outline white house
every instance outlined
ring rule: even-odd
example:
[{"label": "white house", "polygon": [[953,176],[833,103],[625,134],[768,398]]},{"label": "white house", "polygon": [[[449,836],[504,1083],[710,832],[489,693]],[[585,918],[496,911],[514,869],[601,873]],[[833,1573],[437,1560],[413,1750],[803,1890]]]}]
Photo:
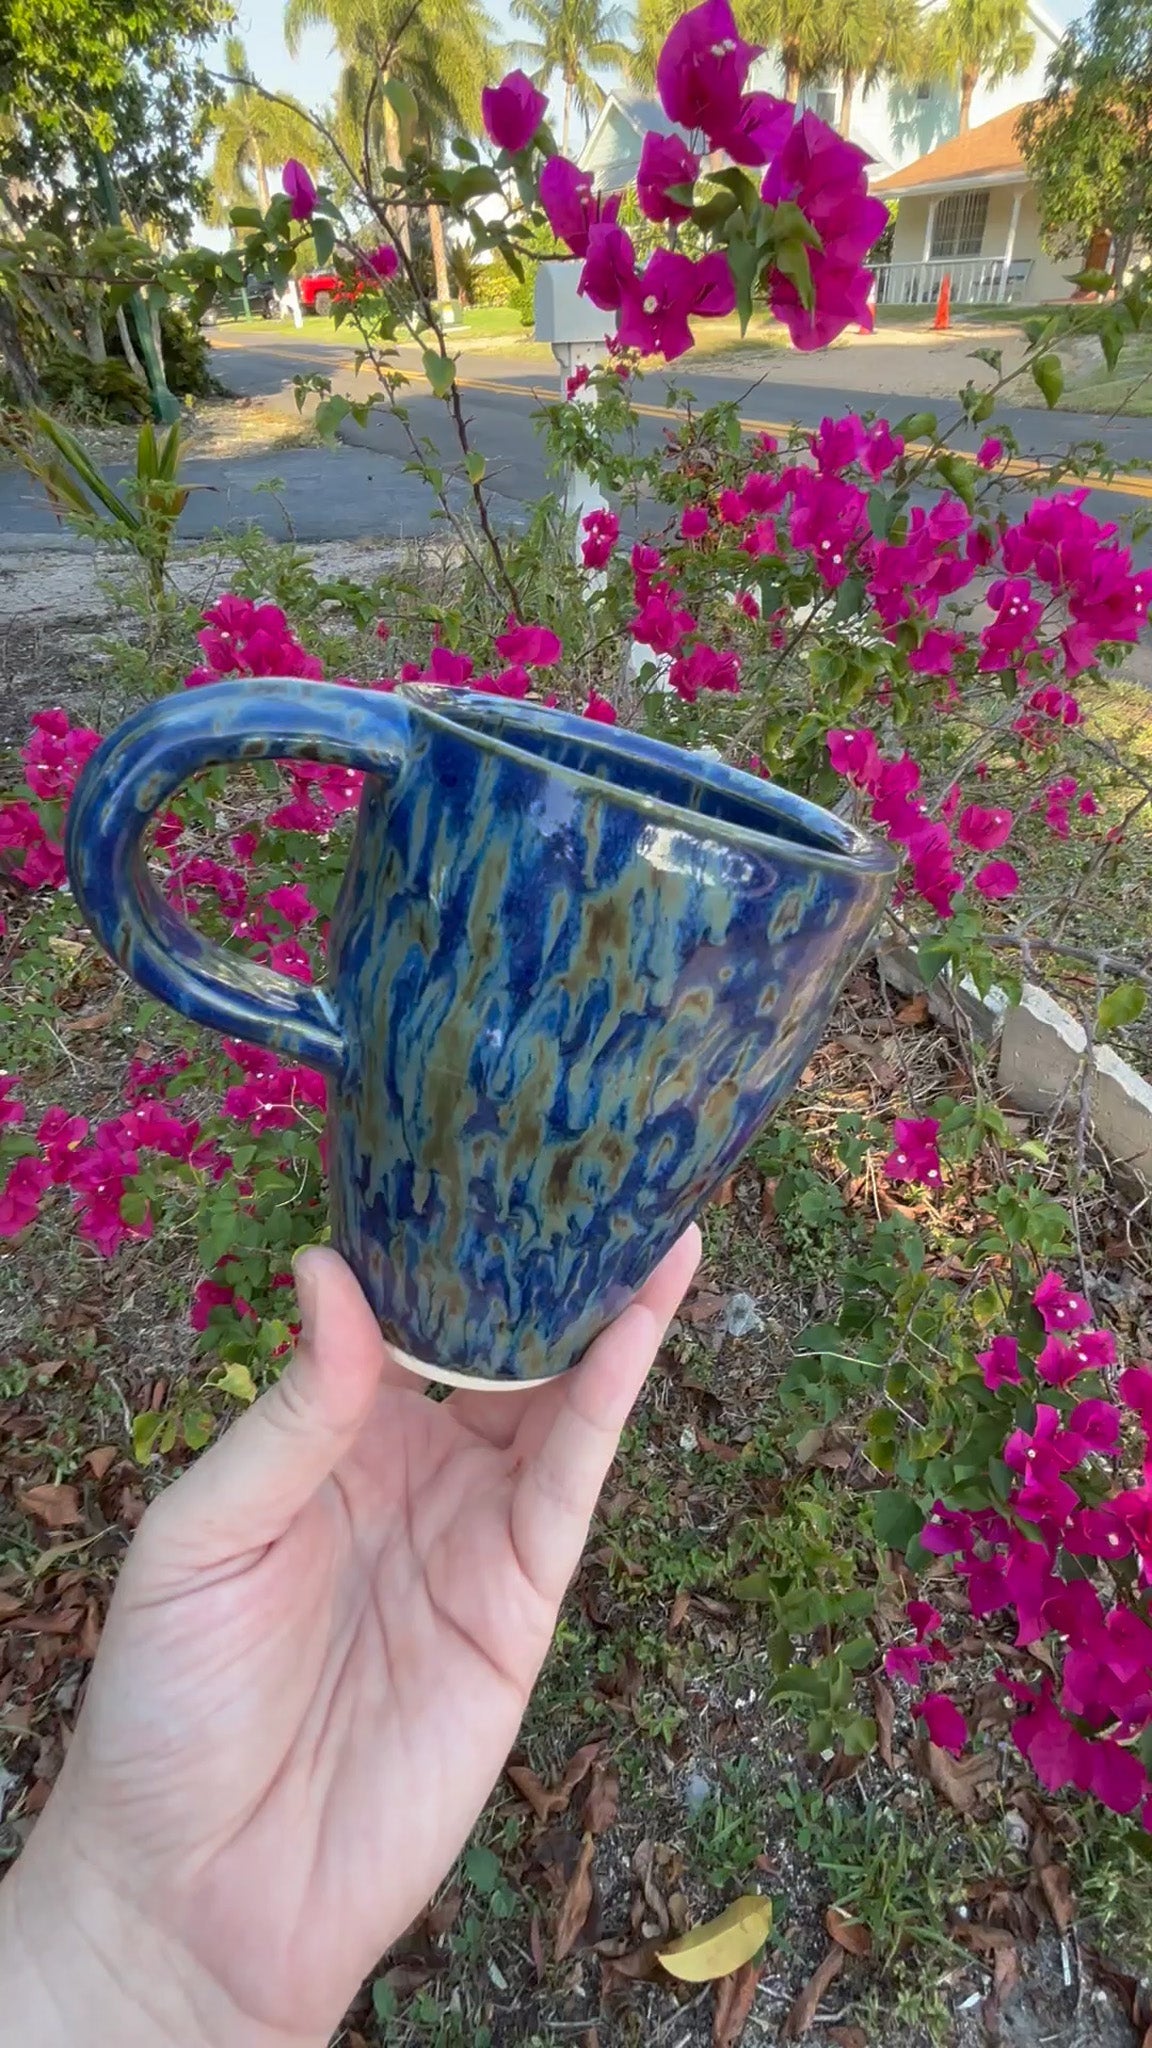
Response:
[{"label": "white house", "polygon": [[919,305],[934,301],[947,274],[954,303],[1041,303],[1068,299],[1075,289],[1069,275],[1080,266],[1074,259],[1055,261],[1043,250],[1034,195],[1015,131],[1022,109],[1016,107],[955,137],[872,186],[877,196],[898,203],[890,261],[875,266],[878,303]]},{"label": "white house", "polygon": [[[855,97],[850,120],[850,138],[875,161],[874,177],[880,179],[932,151],[959,133],[959,93],[939,85],[909,90],[884,81]],[[599,189],[617,191],[634,179],[644,133],[650,127],[666,133],[672,128],[658,101],[611,91],[579,155],[580,166],[593,172]],[[970,110],[973,128],[1043,95],[1048,62],[1064,33],[1039,0],[1028,0],[1027,18],[1035,43],[1027,68],[993,88],[980,81]],[[804,88],[799,104],[810,107],[832,126],[837,126],[840,109],[840,86],[833,81]],[[751,69],[749,87],[782,94],[783,76],[778,56],[766,52]]]}]

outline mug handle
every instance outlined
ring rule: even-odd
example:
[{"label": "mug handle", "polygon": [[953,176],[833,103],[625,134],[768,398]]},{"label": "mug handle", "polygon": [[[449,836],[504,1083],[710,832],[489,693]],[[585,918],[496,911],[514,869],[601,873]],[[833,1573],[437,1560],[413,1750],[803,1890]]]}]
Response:
[{"label": "mug handle", "polygon": [[151,818],[177,788],[203,767],[256,759],[313,759],[374,773],[397,774],[410,754],[412,725],[409,707],[389,694],[289,678],[228,681],[168,697],[135,713],[93,754],[81,774],[67,814],[66,851],[69,879],[78,906],[104,948],[146,991],[195,1021],[336,1074],[345,1071],[350,1048],[328,992],[254,963],[204,938],[166,902],[147,868],[142,839]]}]

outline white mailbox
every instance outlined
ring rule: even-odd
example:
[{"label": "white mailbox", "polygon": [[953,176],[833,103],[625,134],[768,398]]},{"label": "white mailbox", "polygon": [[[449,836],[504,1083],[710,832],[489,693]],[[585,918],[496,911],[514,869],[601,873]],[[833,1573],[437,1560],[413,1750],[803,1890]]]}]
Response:
[{"label": "white mailbox", "polygon": [[554,346],[602,344],[612,319],[576,289],[584,266],[580,259],[568,261],[540,262],[536,274],[534,300],[535,338]]}]

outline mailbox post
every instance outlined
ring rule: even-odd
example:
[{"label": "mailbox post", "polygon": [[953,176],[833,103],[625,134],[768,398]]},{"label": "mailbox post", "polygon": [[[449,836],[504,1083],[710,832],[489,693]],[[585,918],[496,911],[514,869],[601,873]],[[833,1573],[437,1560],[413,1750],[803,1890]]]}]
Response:
[{"label": "mailbox post", "polygon": [[[540,263],[537,269],[534,295],[535,339],[549,343],[559,366],[562,392],[567,397],[568,380],[583,366],[593,369],[606,362],[605,314],[577,291],[583,265],[580,260]],[[574,470],[566,481],[566,503],[578,522],[591,510],[603,508],[605,500],[591,476]],[[585,383],[569,402],[592,404],[598,402],[595,389]]]}]

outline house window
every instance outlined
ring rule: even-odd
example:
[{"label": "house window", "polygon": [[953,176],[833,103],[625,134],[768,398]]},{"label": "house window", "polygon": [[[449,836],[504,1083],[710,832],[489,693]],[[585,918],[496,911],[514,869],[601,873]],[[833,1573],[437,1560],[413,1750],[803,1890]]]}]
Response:
[{"label": "house window", "polygon": [[812,95],[812,110],[819,119],[829,126],[835,126],[837,115],[837,95],[835,90],[818,89]]},{"label": "house window", "polygon": [[988,206],[988,191],[971,191],[951,194],[937,203],[933,224],[931,248],[931,260],[980,255]]},{"label": "house window", "polygon": [[922,102],[928,102],[931,98],[933,89],[931,83],[922,83],[917,87],[916,96],[917,101]]}]

